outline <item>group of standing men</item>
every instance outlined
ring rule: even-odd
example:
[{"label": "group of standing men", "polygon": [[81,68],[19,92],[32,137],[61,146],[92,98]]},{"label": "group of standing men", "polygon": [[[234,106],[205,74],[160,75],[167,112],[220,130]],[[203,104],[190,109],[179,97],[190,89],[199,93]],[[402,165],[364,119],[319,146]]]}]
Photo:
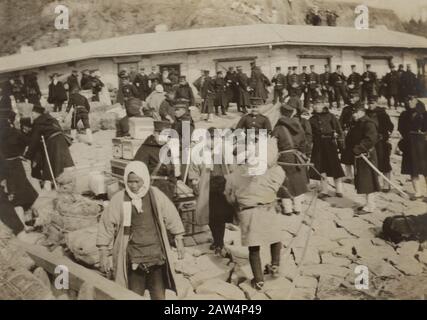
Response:
[{"label": "group of standing men", "polygon": [[271,82],[274,83],[274,97],[273,104],[278,101],[283,102],[286,96],[295,97],[299,99],[303,97],[304,103],[304,107],[307,108],[321,97],[327,98],[331,108],[335,102],[339,109],[341,105],[341,99],[345,104],[349,104],[349,95],[359,95],[362,104],[381,94],[387,98],[389,107],[391,106],[391,98],[394,98],[395,108],[399,105],[408,105],[409,97],[417,94],[419,87],[416,75],[411,70],[411,66],[407,64],[407,70],[403,70],[403,65],[399,65],[399,69],[397,72],[393,64],[390,65],[390,72],[385,75],[380,81],[370,64],[366,64],[366,71],[362,74],[358,73],[356,65],[351,66],[352,73],[347,77],[343,74],[341,65],[337,65],[335,72],[331,72],[329,63],[324,66],[324,73],[320,74],[316,73],[315,66],[311,64],[309,73],[306,66],[302,66],[302,73],[298,74],[296,66],[289,67],[286,75],[282,73],[281,67],[276,67],[276,73]]}]

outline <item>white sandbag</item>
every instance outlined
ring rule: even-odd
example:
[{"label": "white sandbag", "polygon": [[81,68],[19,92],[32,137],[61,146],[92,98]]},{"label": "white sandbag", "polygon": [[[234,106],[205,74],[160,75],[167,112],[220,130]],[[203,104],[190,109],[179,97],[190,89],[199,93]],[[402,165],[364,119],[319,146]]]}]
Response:
[{"label": "white sandbag", "polygon": [[88,265],[93,266],[99,264],[99,257],[98,248],[96,247],[97,229],[97,225],[87,228],[68,233],[65,240],[67,246],[72,253],[76,260],[80,261]]}]

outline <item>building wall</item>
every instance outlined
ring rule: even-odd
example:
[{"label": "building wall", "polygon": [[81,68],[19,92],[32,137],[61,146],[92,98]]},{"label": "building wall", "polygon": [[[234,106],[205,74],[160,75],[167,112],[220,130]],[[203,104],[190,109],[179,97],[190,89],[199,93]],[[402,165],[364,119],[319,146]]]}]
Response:
[{"label": "building wall", "polygon": [[[95,59],[79,61],[74,63],[49,66],[37,69],[39,83],[43,93],[47,94],[47,89],[49,81],[49,75],[55,72],[62,73],[65,80],[73,68],[80,71],[84,69],[99,69],[101,73],[103,82],[110,88],[118,88],[118,63],[135,62],[138,67],[144,67],[147,73],[151,73],[151,68],[160,64],[181,64],[181,74],[186,75],[190,84],[200,76],[200,69],[210,70],[212,77],[216,73],[217,59],[247,59],[254,58],[267,77],[271,78],[275,71],[275,66],[281,66],[283,72],[287,72],[287,67],[295,65],[301,67],[301,57],[305,56],[314,57],[329,57],[333,71],[338,63],[343,66],[343,73],[350,74],[350,65],[355,64],[359,72],[363,72],[365,61],[363,57],[393,57],[393,63],[397,65],[403,63],[412,65],[413,72],[417,73],[417,58],[427,58],[427,50],[390,49],[368,48],[348,48],[303,46],[299,47],[272,47],[266,46],[238,49],[226,49],[185,53],[157,54],[159,55]],[[316,72],[320,73],[324,70],[318,68]],[[5,74],[0,76],[4,78],[10,76]],[[22,74],[30,70],[19,72]]]}]

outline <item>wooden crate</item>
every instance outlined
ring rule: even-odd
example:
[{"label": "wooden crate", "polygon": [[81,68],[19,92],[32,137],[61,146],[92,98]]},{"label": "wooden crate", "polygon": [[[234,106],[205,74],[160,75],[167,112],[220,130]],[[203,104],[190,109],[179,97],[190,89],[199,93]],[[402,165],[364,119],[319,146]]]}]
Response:
[{"label": "wooden crate", "polygon": [[116,178],[117,178],[121,181],[123,181],[124,172],[126,165],[130,162],[129,160],[119,159],[112,159],[114,160],[110,160],[111,168],[111,175]]},{"label": "wooden crate", "polygon": [[112,150],[113,158],[117,159],[121,159],[123,157],[123,153],[122,138],[113,138],[112,141]]},{"label": "wooden crate", "polygon": [[128,160],[133,160],[138,150],[145,140],[137,139],[122,139],[121,143],[122,147],[122,158]]},{"label": "wooden crate", "polygon": [[131,117],[133,118],[129,118],[129,131],[130,135],[133,139],[137,139],[144,140],[154,132],[154,119],[149,117]]}]

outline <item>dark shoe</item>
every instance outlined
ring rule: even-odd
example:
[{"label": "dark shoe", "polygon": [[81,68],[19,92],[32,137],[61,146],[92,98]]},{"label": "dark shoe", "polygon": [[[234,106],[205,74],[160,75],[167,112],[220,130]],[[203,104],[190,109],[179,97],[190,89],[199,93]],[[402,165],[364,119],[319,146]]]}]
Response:
[{"label": "dark shoe", "polygon": [[330,196],[329,195],[324,193],[320,193],[318,196],[318,200],[319,198],[321,200],[326,198]]},{"label": "dark shoe", "polygon": [[265,281],[255,282],[255,279],[253,279],[252,278],[251,283],[252,288],[256,289],[257,291],[261,291],[263,290],[264,282]]},{"label": "dark shoe", "polygon": [[380,191],[384,193],[388,193],[392,190],[389,188],[385,188]]},{"label": "dark shoe", "polygon": [[278,278],[279,276],[279,266],[275,265],[273,265],[269,264],[265,266],[264,274],[268,274],[272,275],[273,278]]},{"label": "dark shoe", "polygon": [[411,195],[410,198],[411,201],[415,201],[419,200],[423,198],[423,196],[419,196]]},{"label": "dark shoe", "polygon": [[341,193],[337,192],[336,195],[336,197],[341,198],[343,198],[343,193]]},{"label": "dark shoe", "polygon": [[353,184],[354,180],[351,178],[345,178],[343,181],[344,183]]},{"label": "dark shoe", "polygon": [[222,115],[226,116],[228,114],[226,112],[222,112]]},{"label": "dark shoe", "polygon": [[299,211],[293,211],[293,214],[298,216],[299,215],[302,213]]},{"label": "dark shoe", "polygon": [[212,251],[216,249],[217,248],[216,244],[213,243],[209,246],[209,250],[213,250]]}]

